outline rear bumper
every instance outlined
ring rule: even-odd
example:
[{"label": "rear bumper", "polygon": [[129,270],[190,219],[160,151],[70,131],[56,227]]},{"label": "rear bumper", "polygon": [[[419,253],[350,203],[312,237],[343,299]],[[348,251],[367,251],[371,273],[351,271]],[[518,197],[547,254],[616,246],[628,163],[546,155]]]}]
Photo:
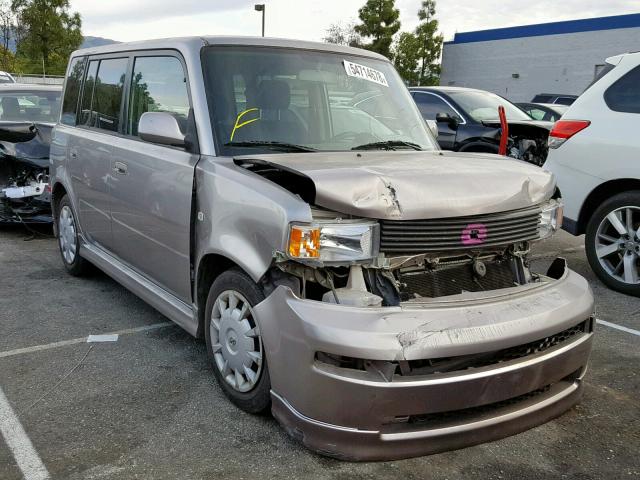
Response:
[{"label": "rear bumper", "polygon": [[[560,414],[579,400],[592,342],[593,297],[585,279],[567,269],[562,278],[537,286],[471,294],[398,307],[361,309],[299,299],[288,289],[280,287],[256,308],[268,360],[272,386],[273,414],[292,436],[319,453],[352,460],[386,460],[433,453],[504,437],[542,423]],[[538,352],[475,367],[421,375],[376,373],[375,369],[361,370],[328,364],[318,360],[317,352],[385,362],[407,362],[486,354],[536,342],[542,344]],[[584,323],[584,330],[547,348],[543,345],[550,337]]]}]

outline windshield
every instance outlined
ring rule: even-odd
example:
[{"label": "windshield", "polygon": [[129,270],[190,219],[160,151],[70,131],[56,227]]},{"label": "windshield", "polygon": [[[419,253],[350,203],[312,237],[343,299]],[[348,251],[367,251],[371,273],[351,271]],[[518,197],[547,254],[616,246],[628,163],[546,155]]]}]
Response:
[{"label": "windshield", "polygon": [[477,122],[490,121],[499,121],[498,108],[501,104],[505,109],[506,118],[510,121],[530,121],[531,119],[525,112],[505,99],[499,96],[489,92],[473,91],[448,91],[449,96],[458,103],[463,110]]},{"label": "windshield", "polygon": [[250,153],[273,151],[265,142],[292,144],[312,150],[348,150],[377,142],[389,142],[393,149],[412,148],[401,143],[414,144],[416,149],[433,150],[437,147],[407,90],[396,72],[388,62],[337,53],[278,48],[224,46],[204,48],[203,66],[210,113],[218,150],[224,155],[235,155],[250,147]]},{"label": "windshield", "polygon": [[61,91],[41,91],[35,90],[31,91],[19,90],[21,91],[0,90],[0,121],[27,122],[34,122],[55,123],[59,117]]}]

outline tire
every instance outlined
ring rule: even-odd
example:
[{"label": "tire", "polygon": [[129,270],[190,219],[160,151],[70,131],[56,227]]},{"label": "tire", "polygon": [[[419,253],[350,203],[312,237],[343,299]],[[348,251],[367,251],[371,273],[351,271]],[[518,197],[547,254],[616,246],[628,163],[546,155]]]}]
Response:
[{"label": "tire", "polygon": [[270,391],[271,387],[267,363],[258,324],[252,308],[265,298],[262,289],[242,271],[234,268],[223,273],[213,282],[207,298],[205,320],[205,337],[208,355],[217,381],[225,394],[236,406],[248,413],[257,414],[267,412],[271,405]]},{"label": "tire", "polygon": [[59,249],[64,266],[68,273],[74,276],[82,276],[89,272],[90,268],[89,262],[80,256],[80,249],[81,249],[78,232],[76,216],[69,200],[68,195],[65,194],[60,201],[56,209],[57,235]]},{"label": "tire", "polygon": [[603,202],[592,215],[587,226],[585,238],[585,247],[588,260],[592,269],[604,284],[612,289],[629,295],[640,296],[640,238],[638,237],[640,225],[640,191],[631,191],[618,194]]}]

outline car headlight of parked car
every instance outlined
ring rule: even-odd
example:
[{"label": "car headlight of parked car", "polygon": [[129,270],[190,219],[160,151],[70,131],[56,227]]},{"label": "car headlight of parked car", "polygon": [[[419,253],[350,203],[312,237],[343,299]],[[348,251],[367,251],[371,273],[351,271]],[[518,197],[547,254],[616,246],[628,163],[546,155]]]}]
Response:
[{"label": "car headlight of parked car", "polygon": [[563,214],[563,204],[561,200],[552,199],[541,205],[541,215],[538,229],[539,239],[543,239],[551,237],[562,226]]},{"label": "car headlight of parked car", "polygon": [[294,224],[290,225],[287,253],[290,258],[298,260],[307,260],[332,263],[337,262],[344,262],[348,263],[369,260],[375,257],[378,253],[379,235],[378,223],[373,221],[341,222],[332,221],[328,222],[320,221],[310,224]]}]

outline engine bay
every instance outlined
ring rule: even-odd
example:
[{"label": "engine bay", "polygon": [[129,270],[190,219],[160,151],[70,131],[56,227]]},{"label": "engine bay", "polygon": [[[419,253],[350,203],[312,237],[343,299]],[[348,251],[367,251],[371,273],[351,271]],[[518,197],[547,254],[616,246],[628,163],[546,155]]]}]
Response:
[{"label": "engine bay", "polygon": [[49,168],[49,148],[51,127],[47,125],[36,125],[24,122],[10,124],[6,123],[0,126],[0,223],[48,223],[52,221],[50,201]]}]

